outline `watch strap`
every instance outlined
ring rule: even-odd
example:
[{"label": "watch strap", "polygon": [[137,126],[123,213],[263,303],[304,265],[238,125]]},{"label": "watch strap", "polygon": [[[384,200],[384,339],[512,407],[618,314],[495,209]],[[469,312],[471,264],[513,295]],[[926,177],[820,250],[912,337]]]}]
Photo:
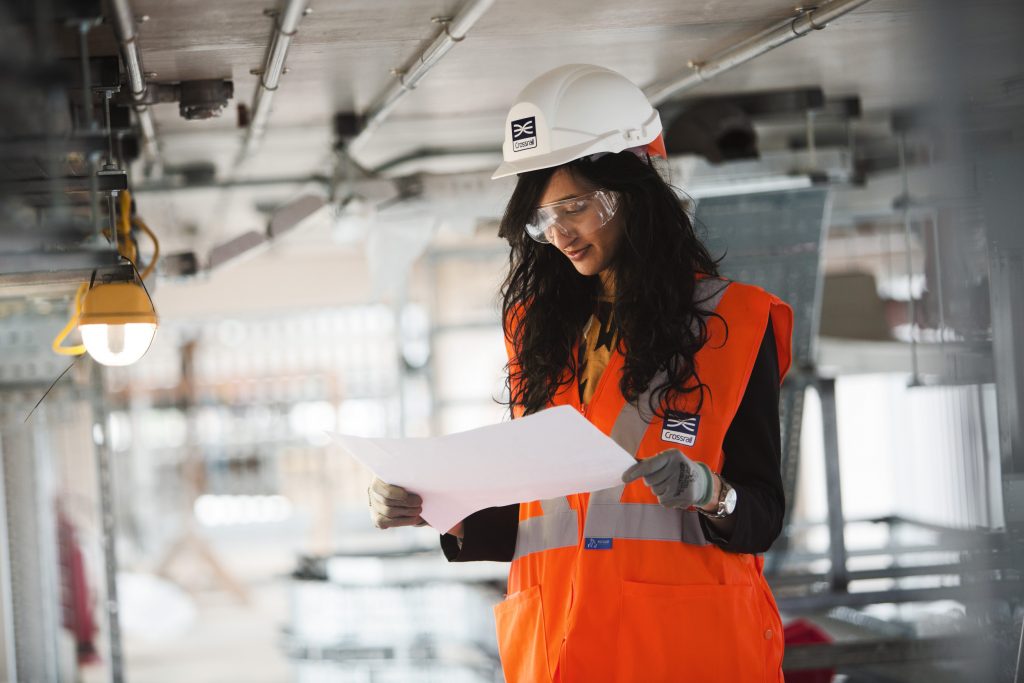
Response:
[{"label": "watch strap", "polygon": [[720,490],[716,508],[714,512],[709,512],[700,507],[697,508],[698,512],[708,518],[715,519],[721,519],[729,516],[730,512],[727,511],[726,498],[729,492],[733,489],[724,478],[718,475],[720,483]]}]

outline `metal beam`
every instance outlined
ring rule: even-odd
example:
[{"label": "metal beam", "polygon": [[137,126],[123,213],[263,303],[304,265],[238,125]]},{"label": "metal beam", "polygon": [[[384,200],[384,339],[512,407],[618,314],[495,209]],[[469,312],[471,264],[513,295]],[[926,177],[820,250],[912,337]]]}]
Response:
[{"label": "metal beam", "polygon": [[1014,680],[1015,683],[1024,683],[1024,624],[1022,624],[1022,630],[1018,649],[1016,669]]},{"label": "metal beam", "polygon": [[306,175],[254,178],[233,178],[222,180],[208,180],[184,183],[165,180],[157,182],[139,184],[134,187],[133,195],[179,192],[194,190],[213,189],[231,189],[236,188],[299,185],[314,183],[326,186],[330,184],[332,178],[322,175]]},{"label": "metal beam", "polygon": [[[40,178],[24,180],[9,181],[0,183],[0,194],[6,193],[23,198],[27,195],[40,194],[50,196],[53,192],[76,193],[89,193],[94,189],[92,176],[72,176],[56,178]],[[114,192],[127,189],[127,175],[123,172],[103,172],[95,174],[95,190],[104,193]]]},{"label": "metal beam", "polygon": [[828,669],[888,663],[943,660],[975,659],[986,656],[989,651],[979,645],[978,640],[958,635],[919,639],[892,639],[800,645],[787,645],[783,662],[783,670],[788,672],[815,669]]},{"label": "metal beam", "polygon": [[[6,468],[4,462],[4,449],[3,438],[0,438],[0,616],[3,620],[3,643],[6,680],[15,682],[18,676],[16,639],[17,635],[14,613],[15,594],[14,590],[12,556],[15,550],[10,546],[7,500],[6,492],[7,482]],[[1,415],[0,420],[5,418]]]},{"label": "metal beam", "polygon": [[[1003,562],[989,561],[930,564],[914,566],[895,566],[876,569],[851,571],[846,574],[849,582],[868,580],[931,576],[956,576],[984,572],[992,572],[1002,569],[1015,569],[1014,558],[1006,556]],[[812,574],[784,574],[767,577],[772,588],[803,586],[829,582],[830,578],[828,574],[816,573]]]},{"label": "metal beam", "polygon": [[8,574],[11,584],[10,602],[3,607],[10,612],[13,628],[4,636],[14,641],[17,675],[11,681],[58,681],[58,641],[60,633],[57,522],[55,517],[53,471],[53,451],[48,442],[51,427],[46,412],[36,414],[29,424],[24,424],[23,417],[30,406],[17,402],[6,392],[0,395],[0,438],[3,448],[2,480],[7,543]]},{"label": "metal beam", "polygon": [[847,554],[845,542],[845,521],[843,515],[839,455],[837,415],[835,392],[835,380],[830,378],[820,378],[816,385],[820,398],[822,414],[824,438],[824,451],[828,513],[830,571],[829,569],[830,582],[834,590],[845,590],[848,583],[847,568]]},{"label": "metal beam", "polygon": [[102,547],[104,562],[105,600],[103,604],[107,622],[108,650],[111,683],[123,683],[124,673],[117,580],[118,566],[116,550],[117,531],[116,527],[113,453],[109,426],[102,366],[94,361],[91,368],[92,407],[93,429],[99,436],[95,451]]},{"label": "metal beam", "polygon": [[245,254],[253,255],[255,249],[267,245],[268,239],[267,234],[254,231],[247,231],[213,248],[210,253],[207,267],[212,270],[240,257]]},{"label": "metal beam", "polygon": [[121,265],[120,257],[116,251],[81,250],[64,252],[0,253],[0,285],[35,284],[52,281],[54,277],[73,271],[86,273],[86,279],[92,271],[98,269],[113,269]]},{"label": "metal beam", "polygon": [[267,231],[268,238],[275,239],[294,229],[303,222],[326,205],[326,199],[320,196],[310,195],[304,195],[276,209],[270,219]]},{"label": "metal beam", "polygon": [[76,152],[86,156],[95,152],[105,152],[108,147],[108,137],[104,134],[87,132],[66,137],[51,138],[44,136],[28,136],[13,138],[0,138],[0,158],[8,159],[30,157],[44,157],[48,156],[63,157],[72,152]]},{"label": "metal beam", "polygon": [[824,611],[838,606],[859,607],[878,604],[939,601],[940,600],[954,600],[968,602],[980,602],[994,600],[1020,599],[1024,592],[1024,579],[1007,580],[956,586],[945,586],[915,589],[896,589],[876,591],[852,592],[826,592],[808,595],[790,596],[775,596],[780,610],[790,613],[807,613]]},{"label": "metal beam", "polygon": [[61,297],[71,293],[83,282],[88,282],[95,272],[98,281],[108,282],[129,281],[135,277],[134,267],[122,260],[119,254],[112,247],[108,250],[90,249],[56,252],[40,251],[0,253],[0,298],[15,298],[28,296]]}]

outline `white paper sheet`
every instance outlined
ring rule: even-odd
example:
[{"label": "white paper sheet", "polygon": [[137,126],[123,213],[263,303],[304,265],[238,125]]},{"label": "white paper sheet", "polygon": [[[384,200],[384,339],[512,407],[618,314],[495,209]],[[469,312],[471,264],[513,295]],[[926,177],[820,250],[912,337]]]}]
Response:
[{"label": "white paper sheet", "polygon": [[383,480],[420,494],[424,501],[422,517],[435,529],[444,532],[475,511],[486,508],[609,488],[621,484],[621,475],[634,461],[631,455],[590,423],[572,406],[559,406],[520,419],[441,437],[398,439],[356,437],[332,433],[332,437],[350,454]]}]

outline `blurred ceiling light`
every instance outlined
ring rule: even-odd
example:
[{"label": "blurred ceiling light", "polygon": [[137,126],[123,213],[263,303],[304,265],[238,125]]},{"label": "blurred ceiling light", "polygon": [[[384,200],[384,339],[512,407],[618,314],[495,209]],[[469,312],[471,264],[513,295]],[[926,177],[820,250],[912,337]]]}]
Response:
[{"label": "blurred ceiling light", "polygon": [[135,363],[148,351],[157,329],[157,318],[152,302],[144,288],[139,284],[132,282],[98,285],[88,290],[82,299],[82,311],[79,320],[79,328],[86,351],[98,362],[111,366],[123,366]]},{"label": "blurred ceiling light", "polygon": [[363,241],[375,222],[377,214],[376,206],[357,194],[346,198],[336,204],[332,209],[333,217],[332,233],[335,243],[342,245],[354,245]]}]

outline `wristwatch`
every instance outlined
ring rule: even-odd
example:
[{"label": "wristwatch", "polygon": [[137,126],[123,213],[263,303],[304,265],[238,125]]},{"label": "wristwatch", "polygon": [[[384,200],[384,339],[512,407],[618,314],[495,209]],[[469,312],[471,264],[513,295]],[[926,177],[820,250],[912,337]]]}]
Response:
[{"label": "wristwatch", "polygon": [[697,508],[698,512],[709,518],[716,519],[722,519],[732,514],[735,510],[737,499],[737,492],[726,480],[719,475],[720,485],[720,493],[716,510],[710,513],[702,508]]}]

